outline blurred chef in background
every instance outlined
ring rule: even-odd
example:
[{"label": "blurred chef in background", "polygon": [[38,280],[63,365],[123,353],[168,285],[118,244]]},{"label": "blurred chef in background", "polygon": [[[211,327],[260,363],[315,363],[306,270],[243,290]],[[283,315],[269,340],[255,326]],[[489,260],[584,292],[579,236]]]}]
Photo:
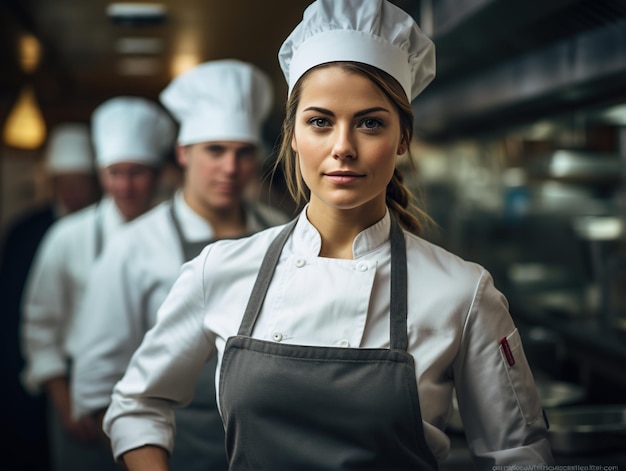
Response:
[{"label": "blurred chef in background", "polygon": [[[89,127],[85,123],[60,123],[52,129],[45,149],[43,165],[46,179],[46,192],[50,194],[45,204],[41,204],[16,218],[5,232],[0,250],[0,301],[2,305],[2,353],[0,357],[4,396],[10,406],[2,409],[0,422],[4,437],[11,437],[5,444],[6,449],[2,453],[4,463],[10,467],[23,466],[27,469],[47,469],[48,465],[45,402],[43,396],[33,397],[25,391],[19,381],[19,373],[23,367],[19,335],[20,305],[26,278],[39,243],[47,230],[58,218],[79,210],[97,201],[100,196],[100,189],[96,174]],[[26,456],[18,451],[27,448],[42,448],[41,453],[31,453]]]},{"label": "blurred chef in background", "polygon": [[49,175],[52,197],[50,204],[50,211],[55,219],[82,209],[95,202],[101,197],[100,185],[97,176],[92,143],[89,126],[82,123],[64,123],[55,127],[50,136],[45,158],[45,171]]},{"label": "blurred chef in background", "polygon": [[42,390],[47,394],[51,405],[50,426],[52,469],[56,471],[73,471],[117,469],[110,457],[110,451],[102,444],[99,425],[89,417],[77,421],[72,418],[69,379],[70,366],[73,360],[72,346],[82,334],[76,329],[75,314],[83,296],[85,284],[94,262],[117,230],[152,207],[159,180],[159,172],[167,149],[172,146],[175,125],[165,111],[155,103],[139,97],[116,97],[101,104],[92,115],[92,135],[101,183],[105,195],[100,201],[55,223],[46,234],[36,255],[28,277],[23,307],[22,331],[26,366],[22,377],[25,387],[34,394]]},{"label": "blurred chef in background", "polygon": [[[287,221],[286,215],[244,197],[246,190],[256,182],[261,161],[262,125],[272,106],[272,85],[267,76],[253,65],[236,60],[220,60],[202,64],[176,78],[160,95],[161,102],[181,124],[175,154],[185,173],[183,185],[171,201],[166,201],[118,233],[92,271],[79,316],[79,329],[82,333],[73,365],[72,395],[75,415],[79,419],[101,418],[109,402],[114,385],[123,375],[132,355],[141,342],[146,331],[155,324],[157,311],[177,277],[182,264],[196,256],[206,244],[215,239],[240,237]],[[217,409],[214,384],[216,361],[207,365],[195,387],[195,397],[188,407],[176,411],[177,435],[169,466],[175,471],[227,470],[223,424]]]}]

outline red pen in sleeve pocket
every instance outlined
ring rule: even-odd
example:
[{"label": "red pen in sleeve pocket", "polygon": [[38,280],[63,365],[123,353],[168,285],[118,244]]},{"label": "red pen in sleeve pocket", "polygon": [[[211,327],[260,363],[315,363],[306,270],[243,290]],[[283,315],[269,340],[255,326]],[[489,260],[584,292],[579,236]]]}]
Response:
[{"label": "red pen in sleeve pocket", "polygon": [[515,363],[515,359],[512,352],[506,337],[505,337],[500,340],[500,344],[502,347],[504,354],[509,365],[509,366],[513,366]]}]

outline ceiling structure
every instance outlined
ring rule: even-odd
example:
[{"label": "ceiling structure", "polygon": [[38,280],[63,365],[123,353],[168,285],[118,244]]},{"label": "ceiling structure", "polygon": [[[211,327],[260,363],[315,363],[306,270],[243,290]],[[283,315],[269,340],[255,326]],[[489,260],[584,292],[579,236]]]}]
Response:
[{"label": "ceiling structure", "polygon": [[[65,120],[88,121],[91,110],[104,100],[119,94],[139,95],[155,99],[176,72],[174,67],[196,62],[232,57],[255,63],[274,79],[276,104],[267,129],[270,137],[278,134],[286,88],[277,60],[277,52],[282,42],[301,17],[310,0],[161,0],[166,16],[149,21],[127,22],[106,15],[111,2],[101,0],[0,0],[0,120],[4,120],[24,83],[32,84],[48,125]],[[417,115],[417,130],[427,138],[442,139],[491,130],[505,122],[532,120],[538,117],[580,108],[626,103],[626,0],[395,0],[396,4],[412,14],[436,43],[438,68],[436,81],[414,103]],[[42,45],[42,60],[34,73],[28,75],[21,70],[17,53],[20,34],[32,33]]]},{"label": "ceiling structure", "polygon": [[[159,3],[165,6],[165,17],[160,21],[121,21],[107,15],[107,8],[111,2],[104,0],[8,0],[0,17],[11,25],[0,25],[0,29],[13,29],[12,37],[4,38],[2,68],[14,73],[0,77],[1,101],[10,100],[25,79],[35,84],[41,106],[50,121],[69,119],[84,120],[92,109],[107,98],[120,94],[145,96],[154,99],[174,76],[176,64],[191,64],[210,60],[234,57],[254,63],[275,78],[276,96],[285,96],[276,57],[280,44],[301,16],[303,10],[310,2],[306,0],[274,0],[270,9],[267,3],[247,0],[166,0]],[[30,31],[39,39],[43,48],[42,62],[32,77],[24,77],[17,66],[16,39],[21,31]],[[145,51],[132,51],[133,47],[143,47]],[[6,64],[13,55],[14,64]],[[124,46],[131,51],[123,52]]]},{"label": "ceiling structure", "polygon": [[[626,126],[626,112],[623,106],[626,102],[626,0],[482,0],[434,0],[434,40],[438,47],[438,78],[414,103],[418,131],[432,139],[444,139],[456,136],[470,136],[499,131],[504,127],[530,123],[540,119],[558,119],[576,114],[580,120],[602,122]],[[619,105],[619,119],[606,120],[602,117]]]}]

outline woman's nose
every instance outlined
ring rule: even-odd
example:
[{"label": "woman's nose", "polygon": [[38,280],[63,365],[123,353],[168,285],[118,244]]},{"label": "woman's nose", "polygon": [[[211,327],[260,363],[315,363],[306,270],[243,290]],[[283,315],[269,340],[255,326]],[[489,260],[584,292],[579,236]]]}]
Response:
[{"label": "woman's nose", "polygon": [[356,148],[352,134],[348,128],[338,127],[335,134],[335,140],[333,144],[332,155],[334,159],[355,159],[357,155],[356,152]]}]

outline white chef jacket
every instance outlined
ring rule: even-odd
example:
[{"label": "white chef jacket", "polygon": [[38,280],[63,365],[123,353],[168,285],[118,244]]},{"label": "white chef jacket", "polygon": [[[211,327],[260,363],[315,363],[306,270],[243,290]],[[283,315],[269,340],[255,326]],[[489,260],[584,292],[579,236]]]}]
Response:
[{"label": "white chef jacket", "polygon": [[[451,445],[444,431],[452,409],[452,391],[455,386],[469,448],[479,469],[491,469],[492,465],[550,463],[552,459],[540,402],[506,299],[494,286],[491,276],[481,266],[468,262],[406,231],[408,274],[408,350],[414,357],[425,438],[436,459],[443,462]],[[204,249],[200,256],[183,266],[181,274],[160,309],[156,326],[147,334],[122,379],[116,386],[105,419],[105,432],[110,436],[115,456],[149,443],[171,450],[174,431],[169,408],[186,404],[192,398],[194,379],[209,356],[218,354],[217,386],[226,339],[237,334],[263,255],[281,228],[271,228],[243,240],[218,242]],[[268,341],[317,346],[368,348],[389,348],[390,275],[389,212],[382,220],[360,233],[353,242],[353,261],[319,257],[322,238],[303,213],[283,250],[252,336]],[[514,363],[511,367],[499,341],[506,337]]]},{"label": "white chef jacket", "polygon": [[[73,364],[72,386],[73,412],[78,418],[108,407],[114,385],[123,375],[132,355],[141,342],[145,334],[156,322],[156,314],[178,276],[180,268],[184,261],[181,244],[171,218],[171,201],[166,201],[136,220],[130,223],[113,238],[103,255],[93,268],[79,314],[79,329],[81,334]],[[191,209],[185,201],[182,192],[178,191],[173,200],[175,212],[185,239],[191,242],[208,240],[214,238],[214,232],[208,222]],[[287,219],[283,214],[265,205],[249,202],[249,207],[254,207],[270,226],[286,223]],[[246,229],[252,233],[263,229],[251,210],[246,212]]]},{"label": "white chef jacket", "polygon": [[23,306],[22,332],[26,367],[22,374],[22,381],[29,391],[36,393],[47,380],[68,374],[68,361],[73,344],[79,336],[76,327],[75,314],[84,293],[85,283],[96,258],[97,242],[99,238],[103,246],[124,223],[124,218],[111,198],[104,198],[99,202],[56,221],[43,238],[35,256],[26,284]]}]

